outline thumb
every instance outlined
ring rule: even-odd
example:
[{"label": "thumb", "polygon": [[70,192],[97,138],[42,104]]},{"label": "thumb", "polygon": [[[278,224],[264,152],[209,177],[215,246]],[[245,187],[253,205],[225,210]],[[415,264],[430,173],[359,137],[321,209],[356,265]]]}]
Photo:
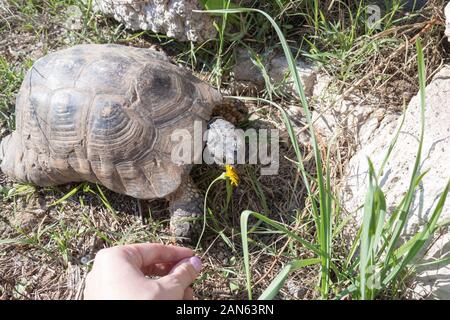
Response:
[{"label": "thumb", "polygon": [[194,282],[202,268],[202,263],[198,257],[194,256],[194,257],[187,258],[182,260],[172,268],[168,275],[164,276],[157,280],[161,285],[167,289],[172,290],[180,290],[182,293],[187,288]]}]

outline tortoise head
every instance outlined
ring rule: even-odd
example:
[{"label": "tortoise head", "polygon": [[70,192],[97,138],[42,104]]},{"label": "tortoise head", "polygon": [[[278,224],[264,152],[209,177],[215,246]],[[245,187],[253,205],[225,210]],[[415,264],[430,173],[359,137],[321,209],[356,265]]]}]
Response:
[{"label": "tortoise head", "polygon": [[236,164],[237,154],[239,150],[240,142],[238,138],[236,127],[231,123],[219,117],[211,119],[208,125],[206,140],[206,145],[204,154],[206,162],[211,162],[223,166],[227,164],[232,165]]}]

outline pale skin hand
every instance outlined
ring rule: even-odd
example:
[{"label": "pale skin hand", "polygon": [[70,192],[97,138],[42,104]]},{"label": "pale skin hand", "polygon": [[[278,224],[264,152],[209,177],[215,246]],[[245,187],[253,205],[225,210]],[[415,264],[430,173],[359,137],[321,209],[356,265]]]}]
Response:
[{"label": "pale skin hand", "polygon": [[[135,244],[131,245],[119,246],[101,250],[97,253],[92,270],[87,276],[83,299],[128,299],[151,300],[170,300],[193,299],[191,284],[197,277],[201,269],[201,263],[199,258],[193,256],[193,251],[187,248],[157,244]],[[150,279],[145,276],[161,276],[157,279]]]}]

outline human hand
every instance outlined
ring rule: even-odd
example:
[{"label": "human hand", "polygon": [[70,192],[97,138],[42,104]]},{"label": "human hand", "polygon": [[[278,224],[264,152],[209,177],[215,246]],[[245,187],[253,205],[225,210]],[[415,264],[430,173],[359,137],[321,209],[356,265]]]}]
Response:
[{"label": "human hand", "polygon": [[[95,300],[106,299],[172,300],[193,299],[193,292],[190,286],[197,277],[201,269],[201,262],[199,258],[193,256],[193,251],[187,248],[157,244],[133,244],[103,249],[98,252],[95,258],[93,267],[87,276],[83,299],[91,299]],[[162,276],[158,279],[150,279],[145,276]]]}]

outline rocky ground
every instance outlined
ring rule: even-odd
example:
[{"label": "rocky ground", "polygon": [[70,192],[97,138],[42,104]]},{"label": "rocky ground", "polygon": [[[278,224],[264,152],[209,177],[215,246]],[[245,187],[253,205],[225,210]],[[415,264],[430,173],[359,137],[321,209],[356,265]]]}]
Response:
[{"label": "rocky ground", "polygon": [[[450,130],[447,106],[447,88],[450,84],[446,51],[444,1],[432,1],[411,21],[397,24],[371,35],[361,34],[349,49],[336,48],[332,37],[318,41],[318,47],[309,46],[309,59],[299,57],[297,65],[310,105],[322,152],[329,148],[334,190],[342,196],[342,206],[357,222],[359,215],[355,210],[362,204],[367,186],[367,155],[378,167],[401,119],[404,108],[408,106],[399,141],[387,165],[382,182],[389,205],[393,207],[404,193],[415,154],[419,124],[417,57],[413,44],[419,35],[423,40],[428,73],[427,102],[422,170],[430,169],[419,188],[410,217],[409,235],[427,221],[427,215],[450,177],[448,163]],[[216,33],[212,28],[198,28],[193,21],[199,19],[206,24],[209,18],[182,14],[196,1],[170,1],[169,19],[154,16],[159,8],[134,6],[130,0],[125,7],[114,7],[111,0],[102,0],[97,8],[113,18],[108,18],[72,1],[18,2],[0,1],[0,110],[2,117],[1,136],[5,136],[14,129],[14,98],[24,73],[35,60],[49,52],[80,43],[117,43],[142,47],[155,47],[168,53],[173,61],[191,70],[201,78],[220,87],[223,94],[261,97],[275,101],[289,114],[304,154],[305,166],[314,174],[310,142],[304,114],[292,85],[292,78],[286,74],[287,64],[274,34],[256,18],[249,18],[250,26],[239,41],[193,44],[182,40],[204,40]],[[118,244],[147,241],[169,243],[167,202],[160,200],[146,202],[119,195],[93,184],[75,184],[47,189],[18,184],[1,175],[0,249],[0,299],[81,299],[85,278],[96,252],[101,248]],[[248,209],[260,212],[292,229],[303,239],[313,241],[316,233],[305,196],[306,192],[294,162],[295,157],[279,111],[262,101],[245,103],[244,108],[249,116],[239,124],[242,128],[255,127],[279,128],[281,132],[280,171],[277,176],[259,176],[259,166],[239,166],[240,185],[233,190],[229,204],[224,182],[213,186],[207,200],[214,217],[199,244],[198,253],[204,261],[205,269],[194,288],[197,299],[237,299],[246,297],[239,219],[241,211]],[[290,238],[275,232],[266,225],[260,225],[252,235],[251,261],[254,295],[261,293],[284,265],[295,258],[311,258],[311,253]],[[382,298],[449,298],[449,268],[443,263],[426,267],[417,275],[405,278],[400,289],[385,294]],[[317,299],[318,265],[295,271],[280,292],[279,299]],[[295,14],[299,9],[292,6],[285,7],[286,14],[275,15],[279,24],[292,27],[283,29],[292,48],[302,47],[299,34],[314,40],[311,23],[299,19]],[[448,259],[448,230],[443,223],[424,256],[427,263],[439,258]],[[355,230],[350,224],[333,238],[333,250],[336,257],[346,257],[352,244]],[[213,180],[223,172],[219,167],[197,166],[193,171],[194,180],[204,192]],[[239,37],[239,31],[232,22],[227,34],[220,35],[220,29],[214,39]],[[177,37],[177,41],[140,29],[148,29]],[[448,200],[442,214],[443,222],[450,218]],[[342,12],[336,9],[326,13],[344,19]],[[375,49],[366,49],[366,43],[376,43]],[[273,8],[262,4],[259,9],[268,10]],[[247,5],[259,6],[255,2],[246,1]]]}]

